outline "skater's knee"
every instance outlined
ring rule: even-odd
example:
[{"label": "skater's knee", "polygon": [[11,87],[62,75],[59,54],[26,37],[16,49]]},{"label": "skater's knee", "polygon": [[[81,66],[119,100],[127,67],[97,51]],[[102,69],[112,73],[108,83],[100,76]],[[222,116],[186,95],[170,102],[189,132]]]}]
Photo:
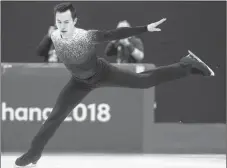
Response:
[{"label": "skater's knee", "polygon": [[51,116],[47,119],[49,123],[61,123],[66,117],[62,115],[58,115],[60,116]]}]

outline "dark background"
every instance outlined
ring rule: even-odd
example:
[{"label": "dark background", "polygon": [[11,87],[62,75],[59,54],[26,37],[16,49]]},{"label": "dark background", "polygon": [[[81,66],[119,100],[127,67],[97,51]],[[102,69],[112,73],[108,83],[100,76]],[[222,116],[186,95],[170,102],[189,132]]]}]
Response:
[{"label": "dark background", "polygon": [[[140,25],[144,25],[166,17],[167,21],[160,26],[162,32],[146,33],[141,35],[145,48],[145,56],[144,63],[152,63],[157,66],[169,64],[178,61],[181,57],[186,55],[189,48],[191,50],[210,65],[215,70],[217,75],[213,78],[192,77],[173,82],[156,87],[156,94],[157,108],[155,112],[155,122],[174,122],[201,123],[205,122],[224,123],[226,118],[225,111],[225,94],[226,32],[226,2],[161,2],[73,2],[77,10],[79,19],[78,26],[87,29],[112,29],[116,27],[118,21],[127,19],[133,26]],[[54,25],[53,6],[60,2],[2,2],[2,41],[1,45],[2,62],[43,62],[42,58],[36,55],[35,48],[42,38],[47,33],[49,25]],[[98,55],[103,56],[106,43],[99,46]],[[106,58],[112,62],[115,59]]]}]

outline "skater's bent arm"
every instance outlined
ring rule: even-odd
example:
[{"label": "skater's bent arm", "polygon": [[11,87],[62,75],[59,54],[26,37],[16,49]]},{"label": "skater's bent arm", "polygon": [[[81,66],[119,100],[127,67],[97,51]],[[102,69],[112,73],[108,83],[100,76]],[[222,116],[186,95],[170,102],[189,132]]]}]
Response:
[{"label": "skater's bent arm", "polygon": [[133,36],[138,35],[144,33],[148,31],[147,26],[138,26],[136,27],[125,27],[119,28],[112,30],[105,31],[97,30],[89,30],[88,33],[91,37],[91,40],[94,42],[99,43],[109,41],[122,39]]},{"label": "skater's bent arm", "polygon": [[48,53],[52,45],[53,44],[51,39],[50,36],[46,35],[45,35],[41,42],[39,44],[36,50],[37,50],[37,54],[40,56],[43,56],[48,57]]}]

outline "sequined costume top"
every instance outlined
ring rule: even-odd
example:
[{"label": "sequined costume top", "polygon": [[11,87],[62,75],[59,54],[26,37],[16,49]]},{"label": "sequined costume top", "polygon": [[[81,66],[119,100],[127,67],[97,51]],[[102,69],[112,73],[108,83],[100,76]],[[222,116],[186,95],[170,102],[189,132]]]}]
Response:
[{"label": "sequined costume top", "polygon": [[[71,38],[62,38],[58,30],[54,31],[51,36],[51,40],[53,43],[57,55],[60,60],[72,74],[76,77],[81,79],[85,79],[90,77],[95,74],[98,65],[97,63],[96,48],[96,44],[108,41],[116,40],[121,39],[139,34],[147,31],[147,26],[140,26],[132,28],[120,28],[112,30],[107,31],[91,30],[86,30],[78,28],[75,28],[73,34]],[[44,40],[39,44],[39,49],[43,51],[47,49],[45,48],[50,45],[50,39],[46,39],[46,41],[44,37]]]}]

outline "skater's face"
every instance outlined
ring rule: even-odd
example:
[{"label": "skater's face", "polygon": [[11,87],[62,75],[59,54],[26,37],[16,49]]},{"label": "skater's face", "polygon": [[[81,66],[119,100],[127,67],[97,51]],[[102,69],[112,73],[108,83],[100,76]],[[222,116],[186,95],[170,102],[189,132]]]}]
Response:
[{"label": "skater's face", "polygon": [[77,20],[76,18],[74,19],[73,20],[71,12],[72,11],[68,10],[64,12],[56,12],[55,18],[56,20],[56,25],[58,29],[63,37],[68,37],[72,36],[74,28],[74,24],[75,25]]}]

